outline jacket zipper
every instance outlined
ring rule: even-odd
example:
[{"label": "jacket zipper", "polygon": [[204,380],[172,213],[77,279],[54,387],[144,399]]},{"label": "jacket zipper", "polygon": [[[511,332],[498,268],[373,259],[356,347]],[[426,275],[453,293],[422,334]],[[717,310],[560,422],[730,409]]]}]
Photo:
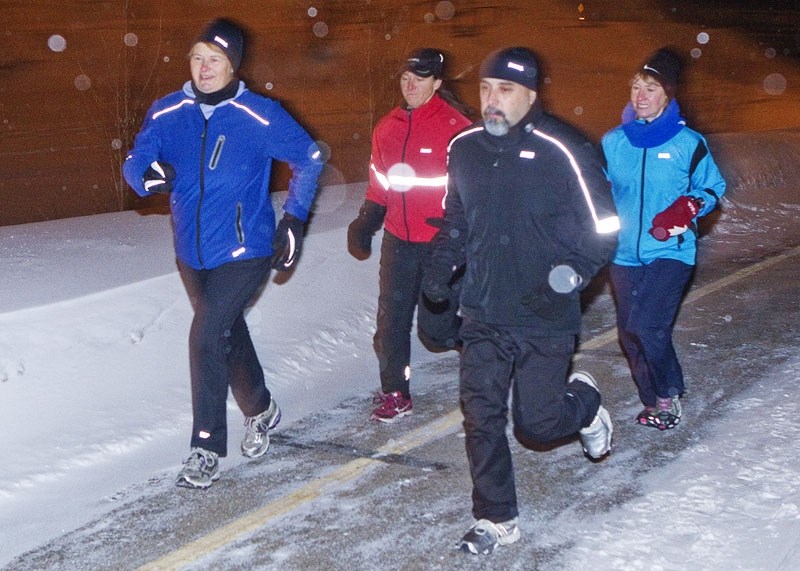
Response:
[{"label": "jacket zipper", "polygon": [[200,162],[199,185],[199,193],[196,214],[196,244],[198,261],[201,268],[204,266],[201,245],[201,213],[204,196],[204,179],[205,157],[208,120],[204,118],[204,128],[201,137],[201,151]]},{"label": "jacket zipper", "polygon": [[236,223],[235,221],[237,237],[240,244],[243,245],[245,240],[242,220],[243,212],[243,207],[241,202],[238,202],[236,208]]},{"label": "jacket zipper", "polygon": [[[405,139],[403,143],[401,158],[401,162],[405,163],[407,144],[410,138],[412,126],[412,116],[413,110],[411,109],[407,109],[408,117],[408,127]],[[407,213],[406,194],[405,192],[401,193],[401,198],[403,206],[403,219],[406,231],[406,240],[409,241],[411,240]]]},{"label": "jacket zipper", "polygon": [[645,265],[641,258],[641,248],[642,234],[644,230],[644,223],[643,216],[644,212],[645,188],[645,175],[646,165],[647,149],[643,149],[641,174],[640,189],[639,227],[639,230],[637,234],[637,257],[642,265]]}]

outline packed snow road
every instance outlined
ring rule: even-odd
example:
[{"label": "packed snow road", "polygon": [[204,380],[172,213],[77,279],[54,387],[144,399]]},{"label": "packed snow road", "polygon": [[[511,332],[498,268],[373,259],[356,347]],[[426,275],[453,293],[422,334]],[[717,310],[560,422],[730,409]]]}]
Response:
[{"label": "packed snow road", "polygon": [[[485,557],[468,556],[452,548],[470,523],[470,487],[457,402],[458,364],[456,354],[426,355],[414,371],[415,414],[393,426],[369,423],[370,397],[351,399],[278,430],[268,456],[224,472],[221,480],[205,492],[175,488],[172,473],[161,473],[121,497],[119,509],[13,561],[7,569],[332,569],[570,569],[584,555],[583,542],[591,541],[616,509],[637,502],[647,503],[651,490],[642,483],[655,475],[675,486],[687,452],[702,446],[747,447],[749,426],[742,425],[721,442],[715,431],[748,398],[787,388],[774,383],[774,372],[796,355],[800,340],[797,320],[800,298],[797,282],[800,247],[786,242],[749,249],[737,244],[707,248],[679,318],[675,336],[687,379],[683,422],[674,430],[661,432],[633,424],[640,406],[615,339],[613,303],[603,282],[589,294],[577,367],[590,370],[600,381],[605,403],[615,422],[614,452],[604,462],[592,463],[583,456],[577,440],[550,447],[524,447],[512,439],[520,507],[521,541]],[[658,504],[654,496],[651,514],[642,519],[665,518],[665,524],[652,539],[702,545],[703,529],[670,530],[671,504]],[[692,554],[679,548],[663,562],[675,568],[691,563]],[[753,548],[740,538],[734,551]],[[740,449],[740,462],[747,463],[748,450]]]}]

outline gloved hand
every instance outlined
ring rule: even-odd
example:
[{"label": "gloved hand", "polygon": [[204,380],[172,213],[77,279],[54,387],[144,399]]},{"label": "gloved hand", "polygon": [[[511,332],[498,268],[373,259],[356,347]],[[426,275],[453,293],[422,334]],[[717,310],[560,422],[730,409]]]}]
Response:
[{"label": "gloved hand", "polygon": [[440,230],[444,227],[444,218],[440,217],[430,217],[425,219],[425,223],[431,226]]},{"label": "gloved hand", "polygon": [[424,273],[421,286],[423,294],[432,302],[436,304],[442,303],[446,301],[450,298],[451,289],[449,284],[453,276],[453,269],[441,264],[432,264]]},{"label": "gloved hand", "polygon": [[277,226],[272,245],[273,251],[272,268],[279,271],[289,271],[299,255],[303,238],[304,222],[288,213],[285,213]]},{"label": "gloved hand", "polygon": [[548,285],[557,293],[566,294],[570,293],[581,286],[583,279],[571,266],[565,264],[561,264],[552,268],[548,276]]},{"label": "gloved hand", "polygon": [[143,184],[146,191],[156,194],[165,194],[171,192],[173,188],[172,182],[174,181],[176,174],[173,166],[165,162],[153,161],[143,175]]},{"label": "gloved hand", "polygon": [[652,227],[649,231],[654,238],[660,241],[666,241],[671,237],[679,235],[687,231],[690,224],[703,205],[702,200],[687,196],[681,196],[666,209],[655,216],[652,222]]},{"label": "gloved hand", "polygon": [[370,200],[365,200],[356,219],[352,221],[348,227],[347,240],[348,238],[348,250],[353,257],[360,260],[366,260],[371,254],[371,244],[373,236],[380,228],[383,223],[386,211],[386,207],[378,204]]}]

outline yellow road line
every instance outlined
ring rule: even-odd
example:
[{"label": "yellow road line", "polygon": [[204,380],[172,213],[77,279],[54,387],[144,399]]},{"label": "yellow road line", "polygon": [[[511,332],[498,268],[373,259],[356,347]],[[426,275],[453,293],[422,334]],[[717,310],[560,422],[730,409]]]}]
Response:
[{"label": "yellow road line", "polygon": [[[405,453],[445,435],[460,426],[462,419],[461,410],[455,410],[383,446],[370,458],[360,458],[353,460],[322,477],[308,483],[301,488],[210,533],[166,555],[139,568],[143,571],[177,570],[264,526],[270,520],[290,512],[322,495],[327,486],[346,483],[362,475],[368,467],[379,462],[382,456]],[[800,245],[791,250],[748,267],[691,291],[684,302],[691,303],[707,295],[800,253]],[[616,340],[618,331],[614,328],[580,345],[579,351],[595,349]],[[582,355],[575,354],[576,360]]]},{"label": "yellow road line", "polygon": [[383,456],[404,453],[421,446],[458,428],[463,420],[460,410],[455,410],[450,413],[416,429],[401,437],[391,441],[377,450],[372,458],[360,458],[353,460],[322,477],[308,483],[301,488],[210,533],[166,555],[139,568],[143,571],[168,570],[177,570],[262,527],[270,520],[290,512],[322,495],[326,487],[347,482],[359,477],[370,466],[380,462]]}]

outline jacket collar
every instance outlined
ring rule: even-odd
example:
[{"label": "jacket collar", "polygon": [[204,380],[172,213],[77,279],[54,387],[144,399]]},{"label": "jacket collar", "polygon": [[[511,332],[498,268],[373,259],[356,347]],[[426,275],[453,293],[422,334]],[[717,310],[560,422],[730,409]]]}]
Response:
[{"label": "jacket collar", "polygon": [[509,132],[505,135],[501,136],[495,136],[490,134],[484,129],[483,133],[484,137],[493,146],[501,148],[507,148],[518,144],[541,123],[545,115],[539,99],[537,98],[530,110],[517,124],[510,128]]},{"label": "jacket collar", "polygon": [[440,97],[438,93],[434,92],[433,96],[423,105],[417,108],[411,109],[405,106],[398,107],[397,110],[406,115],[411,114],[415,121],[424,120],[438,113],[445,104],[444,100]]}]

